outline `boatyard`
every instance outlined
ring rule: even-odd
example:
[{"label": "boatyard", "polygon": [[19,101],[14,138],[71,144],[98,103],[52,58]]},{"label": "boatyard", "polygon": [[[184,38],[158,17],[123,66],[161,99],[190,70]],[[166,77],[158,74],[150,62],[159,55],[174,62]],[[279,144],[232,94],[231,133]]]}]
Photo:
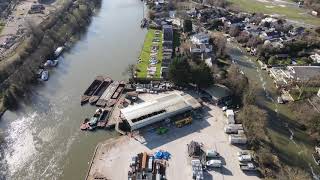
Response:
[{"label": "boatyard", "polygon": [[[244,166],[249,167],[250,163],[244,162],[239,158],[246,146],[245,144],[234,146],[229,139],[229,135],[224,131],[224,127],[228,124],[228,119],[222,109],[209,103],[202,103],[203,107],[190,113],[193,119],[191,123],[186,123],[182,126],[178,126],[175,122],[175,116],[168,116],[163,122],[156,122],[153,124],[139,129],[117,139],[112,140],[108,140],[98,145],[95,154],[91,163],[87,178],[89,180],[98,178],[105,179],[127,179],[132,171],[132,163],[133,159],[137,154],[146,152],[150,160],[150,154],[154,154],[153,158],[156,159],[156,152],[160,151],[167,152],[170,156],[166,163],[169,165],[166,168],[166,179],[192,179],[194,171],[192,169],[197,158],[190,155],[188,145],[193,141],[200,143],[204,152],[218,152],[217,159],[212,159],[211,155],[207,155],[207,160],[215,160],[203,163],[220,163],[219,167],[215,167],[211,164],[204,165],[205,169],[201,170],[205,179],[259,179],[256,169],[245,169]],[[177,95],[188,96],[197,99],[197,95],[191,92],[185,92],[174,90],[174,91],[155,94],[146,93],[139,95],[140,102],[137,102],[136,108],[144,107],[144,103],[149,103],[168,96]],[[153,172],[152,168],[147,172]],[[135,108],[135,105],[130,106]]]}]

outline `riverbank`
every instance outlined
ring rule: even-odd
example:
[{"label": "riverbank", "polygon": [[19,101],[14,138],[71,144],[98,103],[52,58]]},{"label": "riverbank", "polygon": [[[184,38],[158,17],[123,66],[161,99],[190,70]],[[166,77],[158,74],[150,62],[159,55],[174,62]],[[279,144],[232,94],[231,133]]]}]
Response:
[{"label": "riverbank", "polygon": [[46,59],[50,57],[54,49],[69,42],[75,42],[79,34],[87,27],[94,12],[101,4],[100,0],[91,1],[87,0],[81,1],[67,1],[58,9],[37,26],[30,23],[29,26],[29,33],[23,38],[25,39],[16,50],[14,54],[0,62],[0,91],[2,92],[0,95],[0,112],[4,113],[8,109],[15,109],[19,98],[23,96],[28,89],[30,84],[35,83],[35,74],[38,68]]},{"label": "riverbank", "polygon": [[[81,132],[79,128],[85,117],[94,113],[97,108],[90,106],[80,106],[80,97],[96,75],[105,74],[117,81],[127,78],[123,73],[128,65],[134,63],[139,56],[146,30],[140,28],[140,23],[143,12],[143,2],[134,0],[124,0],[122,1],[103,1],[100,10],[92,16],[92,20],[85,33],[81,33],[81,38],[69,49],[63,53],[63,58],[55,69],[50,70],[50,80],[44,83],[33,84],[29,86],[29,91],[25,97],[20,99],[19,108],[13,111],[7,110],[1,120],[0,127],[4,132],[5,143],[3,148],[4,152],[4,160],[0,167],[8,167],[3,172],[7,178],[14,179],[84,179],[95,148],[97,144],[107,139],[117,137],[118,133],[114,131],[97,131],[90,133]],[[117,21],[122,23],[115,23],[115,16]]]}]

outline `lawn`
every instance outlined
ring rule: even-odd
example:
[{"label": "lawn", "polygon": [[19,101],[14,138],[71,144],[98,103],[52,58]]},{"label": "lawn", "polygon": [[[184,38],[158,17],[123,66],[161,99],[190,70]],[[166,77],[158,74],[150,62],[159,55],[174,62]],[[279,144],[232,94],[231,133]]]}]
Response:
[{"label": "lawn", "polygon": [[[137,77],[140,78],[146,78],[147,76],[147,69],[150,63],[149,60],[150,60],[151,48],[153,44],[152,40],[156,37],[155,35],[155,31],[157,31],[153,29],[149,29],[146,36],[140,56],[141,62],[137,64],[137,69],[138,69],[137,73]],[[159,45],[159,49],[157,54],[157,58],[158,62],[156,66],[157,67],[155,76],[153,77],[156,78],[160,78],[162,58],[163,57],[162,46],[162,31],[159,32],[161,32],[159,37],[160,41],[160,42],[156,43]]]},{"label": "lawn", "polygon": [[274,5],[268,2],[260,2],[257,0],[228,0],[234,7],[239,8],[245,11],[252,12],[260,12],[266,14],[276,14],[286,16],[288,19],[296,21],[303,23],[314,25],[319,25],[320,23],[320,18],[315,17],[311,15],[307,14],[306,10],[297,7],[297,8],[290,6],[291,7],[286,6],[282,7],[283,6]]}]

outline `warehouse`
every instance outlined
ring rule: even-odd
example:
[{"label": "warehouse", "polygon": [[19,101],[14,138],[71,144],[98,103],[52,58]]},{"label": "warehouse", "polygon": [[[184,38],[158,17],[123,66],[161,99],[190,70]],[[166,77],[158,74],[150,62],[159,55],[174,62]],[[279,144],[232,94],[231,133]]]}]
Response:
[{"label": "warehouse", "polygon": [[177,93],[172,93],[162,97],[156,98],[152,100],[128,107],[121,110],[121,117],[131,130],[132,131],[143,127],[152,124],[179,114],[199,108],[201,106],[196,99],[191,96],[187,94],[181,95]]}]

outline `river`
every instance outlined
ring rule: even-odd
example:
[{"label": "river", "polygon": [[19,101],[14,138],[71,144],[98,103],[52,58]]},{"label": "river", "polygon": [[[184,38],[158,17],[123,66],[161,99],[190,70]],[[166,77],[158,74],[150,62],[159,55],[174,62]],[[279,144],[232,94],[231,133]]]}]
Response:
[{"label": "river", "polygon": [[31,94],[23,100],[19,109],[13,112],[8,111],[4,114],[0,123],[0,127],[4,134],[5,143],[2,147],[1,160],[1,174],[0,179],[30,180],[41,179],[55,179],[78,180],[85,177],[92,154],[97,143],[108,138],[118,136],[114,131],[81,132],[79,128],[81,123],[85,117],[89,117],[95,111],[94,107],[86,106],[80,107],[80,96],[96,76],[100,74],[107,75],[117,80],[125,79],[123,73],[129,63],[136,63],[146,32],[140,29],[140,24],[143,14],[143,3],[138,0],[123,0],[119,1],[109,0],[103,0],[102,7],[92,21],[83,37],[67,52],[63,54],[63,58],[57,68],[51,71],[49,81],[31,88]]},{"label": "river", "polygon": [[256,58],[248,55],[244,51],[237,43],[227,43],[228,53],[233,61],[242,71],[248,78],[250,83],[255,85],[257,89],[257,105],[266,110],[269,116],[267,131],[274,145],[274,151],[278,153],[279,158],[291,166],[299,167],[312,173],[315,179],[320,179],[315,175],[320,173],[320,168],[314,162],[311,155],[313,148],[313,144],[307,134],[303,131],[291,120],[293,115],[287,105],[281,105],[277,103],[277,91],[272,79],[269,76],[266,71],[262,71],[255,60]]}]

